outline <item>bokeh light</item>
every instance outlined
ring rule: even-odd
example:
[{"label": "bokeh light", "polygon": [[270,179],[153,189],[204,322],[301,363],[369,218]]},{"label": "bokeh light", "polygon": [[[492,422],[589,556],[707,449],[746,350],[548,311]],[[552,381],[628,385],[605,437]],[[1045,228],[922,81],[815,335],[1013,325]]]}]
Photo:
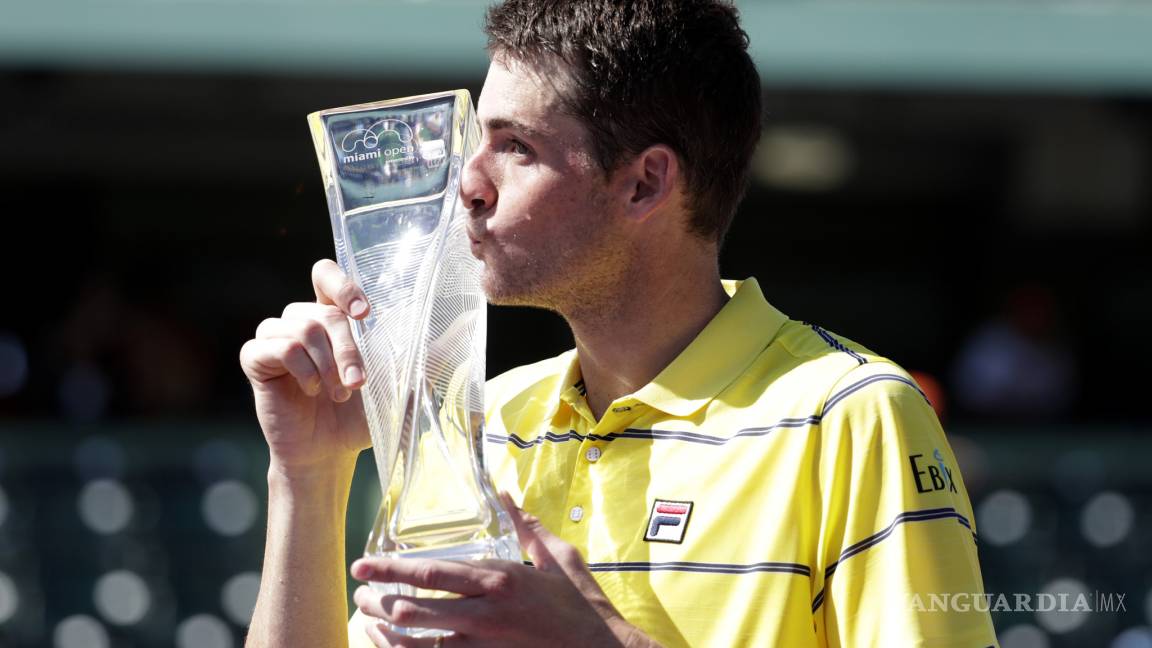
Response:
[{"label": "bokeh light", "polygon": [[124,529],[131,521],[134,511],[134,506],[132,498],[126,487],[118,481],[105,479],[90,482],[83,487],[78,498],[78,507],[80,516],[85,525],[95,532],[106,535],[116,533]]},{"label": "bokeh light", "polygon": [[227,536],[235,536],[245,533],[254,525],[259,509],[256,495],[248,485],[235,480],[226,480],[212,485],[206,492],[202,501],[202,512],[207,525],[217,533]]},{"label": "bokeh light", "polygon": [[20,391],[27,382],[28,374],[28,362],[27,353],[20,339],[8,332],[0,332],[0,398],[10,396]]},{"label": "bokeh light", "polygon": [[1093,545],[1099,547],[1110,547],[1123,541],[1130,533],[1135,516],[1132,506],[1124,496],[1114,492],[1104,492],[1093,497],[1083,508],[1080,521],[1082,535]]},{"label": "bokeh light", "polygon": [[237,574],[229,579],[222,589],[221,599],[222,607],[232,621],[238,625],[246,627],[250,625],[260,585],[260,573],[252,571]]},{"label": "bokeh light", "polygon": [[[1070,578],[1062,578],[1049,582],[1041,591],[1041,595],[1045,594],[1055,597],[1055,609],[1035,612],[1038,621],[1044,628],[1053,633],[1065,633],[1076,629],[1088,620],[1091,612],[1082,610],[1074,610],[1077,598],[1081,596],[1087,596],[1089,592],[1088,588],[1080,581]],[[1032,604],[1038,608],[1043,604],[1039,598]]]},{"label": "bokeh light", "polygon": [[0,625],[4,624],[14,616],[20,607],[20,593],[14,581],[4,572],[0,572]]},{"label": "bokeh light", "polygon": [[108,622],[118,625],[131,625],[140,622],[151,608],[151,593],[147,585],[140,576],[130,571],[120,570],[104,574],[97,582],[94,591],[94,602],[97,609]]},{"label": "bokeh light", "polygon": [[1125,630],[1115,637],[1109,648],[1152,648],[1152,629],[1145,627],[1137,627]]},{"label": "bokeh light", "polygon": [[1027,533],[1031,525],[1032,516],[1031,507],[1027,499],[1021,493],[1011,490],[999,490],[986,497],[976,510],[977,524],[981,540],[994,545],[1007,545],[1018,541]]},{"label": "bokeh light", "polygon": [[108,634],[104,626],[90,616],[84,615],[75,615],[63,619],[55,628],[53,634],[53,641],[55,648],[109,648],[110,643]]},{"label": "bokeh light", "polygon": [[233,648],[234,644],[233,635],[225,622],[217,617],[207,614],[200,614],[188,618],[179,625],[176,631],[176,648]]}]

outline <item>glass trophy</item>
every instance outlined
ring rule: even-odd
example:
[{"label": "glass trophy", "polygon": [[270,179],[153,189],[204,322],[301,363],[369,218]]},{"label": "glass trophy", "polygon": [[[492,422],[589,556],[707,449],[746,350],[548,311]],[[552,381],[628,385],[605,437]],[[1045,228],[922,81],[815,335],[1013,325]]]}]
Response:
[{"label": "glass trophy", "polygon": [[[393,558],[417,557],[466,560],[495,558],[520,561],[521,553],[510,518],[498,500],[482,460],[487,303],[480,284],[482,264],[472,256],[465,228],[468,213],[457,197],[462,167],[479,142],[479,127],[468,91],[461,90],[318,111],[308,118],[326,190],[338,264],[368,295],[372,313],[351,325],[364,362],[367,381],[362,393],[383,499],[365,553]],[[442,592],[420,591],[404,584],[372,583],[382,593],[417,596],[450,596]],[[395,628],[413,636],[438,636],[447,632],[428,629]]]}]

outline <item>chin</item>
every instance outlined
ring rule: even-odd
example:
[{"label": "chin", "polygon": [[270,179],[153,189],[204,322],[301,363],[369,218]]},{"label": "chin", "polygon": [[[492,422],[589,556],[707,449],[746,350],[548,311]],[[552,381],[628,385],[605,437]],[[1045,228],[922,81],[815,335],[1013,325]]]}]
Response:
[{"label": "chin", "polygon": [[486,264],[482,282],[483,291],[490,304],[502,306],[516,306],[545,308],[549,307],[529,282],[525,281],[526,277],[521,272],[514,280],[501,276],[493,272]]},{"label": "chin", "polygon": [[511,289],[506,285],[493,282],[485,281],[483,285],[483,290],[488,302],[493,305],[504,306],[521,306],[530,305],[521,292]]}]

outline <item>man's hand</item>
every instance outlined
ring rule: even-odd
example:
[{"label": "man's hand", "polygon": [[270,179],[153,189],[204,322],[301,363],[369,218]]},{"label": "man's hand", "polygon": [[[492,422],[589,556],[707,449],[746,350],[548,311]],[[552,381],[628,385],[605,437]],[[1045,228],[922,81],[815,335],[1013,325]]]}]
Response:
[{"label": "man's hand", "polygon": [[261,585],[246,644],[251,647],[281,648],[347,645],[346,579],[344,549],[346,505],[357,456],[370,442],[363,407],[357,390],[365,383],[364,366],[354,343],[347,317],[364,318],[370,309],[365,295],[330,259],[316,263],[311,274],[317,302],[288,304],[281,317],[266,319],[240,351],[241,366],[253,387],[257,415],[270,451],[268,521]]},{"label": "man's hand", "polygon": [[240,354],[241,366],[253,386],[257,415],[269,446],[273,467],[289,471],[340,464],[345,465],[371,443],[358,390],[365,383],[364,366],[354,342],[347,317],[360,319],[369,314],[368,302],[363,292],[330,260],[322,260],[313,267],[312,280],[317,302],[288,304],[280,318],[268,318],[258,326],[254,339],[244,344]]},{"label": "man's hand", "polygon": [[433,638],[411,638],[391,631],[376,619],[384,619],[398,626],[445,629],[455,633],[443,641],[445,648],[540,646],[652,647],[657,645],[621,617],[593,578],[577,549],[546,530],[538,519],[517,508],[507,495],[501,496],[511,514],[520,542],[534,563],[534,567],[503,560],[465,561],[363,558],[352,564],[352,575],[359,580],[389,583],[400,583],[458,594],[461,598],[422,598],[379,594],[368,586],[360,586],[353,597],[360,610],[371,618],[365,628],[372,641],[381,648],[413,648],[438,646]]}]

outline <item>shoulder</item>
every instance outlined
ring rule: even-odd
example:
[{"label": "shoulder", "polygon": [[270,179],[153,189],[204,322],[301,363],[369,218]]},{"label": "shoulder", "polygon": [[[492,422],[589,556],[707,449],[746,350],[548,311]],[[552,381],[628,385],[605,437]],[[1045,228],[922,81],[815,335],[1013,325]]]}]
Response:
[{"label": "shoulder", "polygon": [[819,414],[827,410],[834,399],[841,399],[869,385],[892,381],[894,385],[882,385],[880,389],[899,388],[900,384],[915,385],[906,371],[887,358],[852,340],[810,323],[790,320],[785,323],[772,343],[762,355],[758,364],[761,371],[768,373],[772,383],[779,383],[790,392],[800,396]]},{"label": "shoulder", "polygon": [[848,412],[854,409],[875,408],[885,404],[899,404],[904,402],[908,405],[931,408],[926,395],[908,371],[890,360],[881,359],[857,366],[841,375],[833,385],[824,403],[821,416],[829,417],[841,410]]},{"label": "shoulder", "polygon": [[775,341],[799,362],[810,361],[818,361],[830,371],[834,373],[841,373],[871,362],[886,361],[886,359],[859,343],[812,323],[789,320],[781,329]]},{"label": "shoulder", "polygon": [[919,417],[932,413],[931,405],[909,372],[893,361],[852,340],[813,324],[790,320],[784,326],[766,353],[771,355],[760,365],[778,374],[773,381],[806,403],[806,407],[820,420],[830,426],[840,422],[860,424],[864,419],[874,423],[878,416],[889,420],[906,418],[909,414]]},{"label": "shoulder", "polygon": [[921,445],[936,446],[944,443],[944,433],[930,401],[916,381],[904,368],[885,358],[870,358],[868,362],[860,364],[842,373],[832,384],[819,410],[821,436],[826,444],[836,447],[870,448],[883,454],[901,454],[907,448]]}]

